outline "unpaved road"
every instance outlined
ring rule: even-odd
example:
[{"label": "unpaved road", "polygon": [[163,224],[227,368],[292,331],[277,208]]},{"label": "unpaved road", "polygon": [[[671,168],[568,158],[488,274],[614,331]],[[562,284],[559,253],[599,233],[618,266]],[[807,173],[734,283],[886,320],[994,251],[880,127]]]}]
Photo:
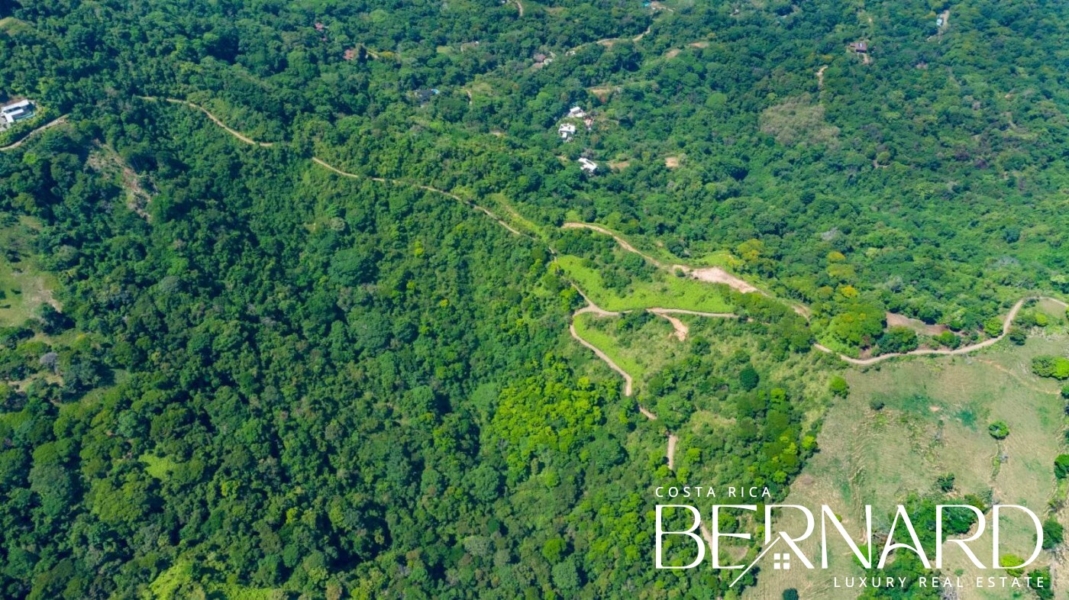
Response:
[{"label": "unpaved road", "polygon": [[8,151],[16,149],[33,136],[47,129],[60,124],[66,122],[68,115],[63,115],[31,131],[24,136],[19,140],[6,146],[0,147],[0,151]]},{"label": "unpaved road", "polygon": [[768,295],[751,284],[737,277],[718,267],[691,268],[685,265],[674,264],[669,266],[651,256],[640,251],[618,234],[604,227],[595,224],[578,222],[566,222],[560,228],[565,229],[588,229],[612,237],[622,249],[639,255],[659,268],[674,271],[681,271],[693,278],[704,282],[725,284],[742,293],[748,293],[757,292]]},{"label": "unpaved road", "polygon": [[214,123],[237,139],[247,144],[262,147],[270,147],[275,144],[272,142],[263,142],[255,140],[245,135],[240,132],[230,128],[226,125],[217,117],[205,108],[189,101],[172,98],[161,98],[150,96],[137,96],[138,98],[149,101],[165,101],[171,103],[184,105],[202,112]]},{"label": "unpaved road", "polygon": [[668,321],[673,326],[674,334],[680,342],[685,341],[689,331],[688,326],[678,319],[667,314],[661,313],[654,313]]},{"label": "unpaved road", "polygon": [[[991,346],[1000,341],[1009,333],[1012,323],[1020,310],[1027,301],[1045,299],[1053,301],[1060,305],[1066,306],[1066,303],[1058,299],[1044,296],[1031,296],[1020,299],[1011,309],[1003,320],[1002,333],[998,336],[977,343],[952,350],[942,349],[919,349],[904,353],[891,353],[865,359],[858,359],[839,354],[839,358],[851,364],[859,366],[869,366],[895,357],[921,355],[962,355]],[[823,352],[834,354],[834,351],[816,342],[814,348]]]},{"label": "unpaved road", "polygon": [[633,380],[631,376],[614,362],[609,356],[595,346],[584,339],[578,334],[574,324],[574,316],[583,312],[595,312],[593,311],[585,311],[582,309],[573,314],[573,320],[569,327],[570,335],[581,344],[594,352],[596,356],[624,378],[625,383],[624,388],[624,395],[630,397],[632,393]]},{"label": "unpaved road", "polygon": [[679,438],[673,434],[669,433],[668,437],[667,454],[667,461],[669,469],[675,471],[674,462],[674,457],[676,446]]}]

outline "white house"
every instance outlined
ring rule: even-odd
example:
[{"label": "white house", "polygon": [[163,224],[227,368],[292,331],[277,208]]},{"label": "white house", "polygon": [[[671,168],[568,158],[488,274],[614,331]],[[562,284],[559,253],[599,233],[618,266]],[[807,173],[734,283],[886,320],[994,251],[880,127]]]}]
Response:
[{"label": "white house", "polygon": [[561,123],[558,129],[558,133],[560,134],[561,138],[566,140],[572,135],[576,134],[576,126],[571,123]]},{"label": "white house", "polygon": [[570,110],[568,114],[568,118],[582,118],[586,116],[586,113],[578,106],[573,106]]},{"label": "white house", "polygon": [[30,118],[34,115],[34,105],[28,100],[21,100],[21,101],[10,104],[0,108],[0,117],[5,123],[9,125],[22,120]]},{"label": "white house", "polygon": [[595,172],[598,166],[595,162],[583,157],[577,159],[583,171],[591,174]]}]

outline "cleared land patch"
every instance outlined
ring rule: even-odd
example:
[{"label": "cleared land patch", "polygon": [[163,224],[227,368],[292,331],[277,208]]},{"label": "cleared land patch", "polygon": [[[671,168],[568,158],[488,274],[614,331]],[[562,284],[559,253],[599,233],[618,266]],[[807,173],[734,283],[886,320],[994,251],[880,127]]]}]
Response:
[{"label": "cleared land patch", "polygon": [[644,309],[652,307],[674,308],[717,313],[732,312],[732,306],[723,291],[716,286],[702,283],[694,280],[661,273],[651,282],[631,281],[629,290],[621,293],[607,287],[597,269],[584,266],[582,259],[572,256],[560,256],[554,261],[593,301],[606,310],[615,311],[624,311]]},{"label": "cleared land patch", "polygon": [[[859,541],[863,534],[863,504],[873,504],[874,531],[888,531],[891,509],[910,495],[936,494],[936,478],[947,473],[956,476],[951,498],[974,494],[1005,504],[1023,504],[1041,513],[1055,490],[1052,461],[1062,451],[1064,402],[1054,393],[1057,385],[1034,376],[1025,369],[1032,356],[1066,348],[1067,336],[1053,335],[1029,340],[1024,347],[1001,346],[976,357],[959,357],[894,363],[864,372],[848,372],[851,395],[829,409],[818,442],[822,451],[810,459],[785,502],[813,507],[828,503],[843,519],[848,531]],[[821,572],[763,570],[757,586],[744,597],[755,599],[779,599],[783,589],[794,587],[806,598],[855,598],[858,591],[832,588],[832,576],[862,575],[850,558],[843,542],[833,548],[832,570]],[[1027,555],[1031,540],[1027,521],[1008,520],[1004,528],[1005,550]],[[963,579],[979,575],[960,552],[948,548],[944,574],[962,573]],[[963,589],[960,598],[1005,598],[1008,591],[996,588],[988,590]],[[998,419],[1009,425],[1010,435],[1001,444],[988,435],[987,426]],[[782,522],[785,527],[801,527],[801,521],[786,515]],[[810,553],[818,551],[815,543],[802,546]],[[1043,555],[1038,564],[1050,563],[1050,554]],[[1019,378],[1030,382],[1033,386],[1022,386]]]}]

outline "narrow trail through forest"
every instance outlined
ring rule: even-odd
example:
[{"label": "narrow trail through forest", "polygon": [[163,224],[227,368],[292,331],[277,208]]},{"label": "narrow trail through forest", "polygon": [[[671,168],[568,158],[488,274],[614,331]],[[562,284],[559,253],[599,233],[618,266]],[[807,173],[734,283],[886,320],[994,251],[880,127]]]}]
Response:
[{"label": "narrow trail through forest", "polygon": [[674,461],[674,456],[678,439],[676,435],[670,433],[668,434],[667,457],[668,468],[673,471],[675,470]]},{"label": "narrow trail through forest", "polygon": [[0,151],[8,151],[13,150],[21,146],[25,142],[38,133],[60,124],[66,122],[68,115],[61,115],[61,116],[37,128],[32,130],[20,139],[6,146],[0,147]]},{"label": "narrow trail through forest", "polygon": [[[413,187],[445,196],[462,203],[485,214],[512,233],[519,236],[530,237],[521,232],[510,225],[490,210],[474,202],[462,198],[452,193],[431,186],[399,180],[350,173],[336,167],[317,157],[313,156],[311,160],[315,163],[341,176],[354,179],[366,179],[377,182],[409,187]],[[237,139],[247,144],[267,148],[274,146],[275,142],[263,142],[255,140],[227,126],[217,117],[205,108],[189,101],[171,98],[161,98],[150,96],[136,96],[137,98],[149,101],[164,101],[189,107],[204,113],[212,122]]]}]

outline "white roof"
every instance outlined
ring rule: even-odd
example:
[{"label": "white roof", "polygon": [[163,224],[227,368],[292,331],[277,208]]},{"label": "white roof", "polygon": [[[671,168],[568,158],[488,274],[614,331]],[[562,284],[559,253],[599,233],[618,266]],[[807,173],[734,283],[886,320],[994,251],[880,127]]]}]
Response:
[{"label": "white roof", "polygon": [[3,113],[18,111],[16,110],[32,107],[32,103],[29,100],[25,99],[18,102],[13,103],[5,106],[0,109],[0,112],[5,112]]},{"label": "white roof", "polygon": [[569,123],[562,123],[557,130],[560,132],[567,132],[574,133],[576,130],[576,125]]},{"label": "white roof", "polygon": [[584,171],[592,172],[597,169],[597,164],[589,159],[581,157],[578,161]]}]

